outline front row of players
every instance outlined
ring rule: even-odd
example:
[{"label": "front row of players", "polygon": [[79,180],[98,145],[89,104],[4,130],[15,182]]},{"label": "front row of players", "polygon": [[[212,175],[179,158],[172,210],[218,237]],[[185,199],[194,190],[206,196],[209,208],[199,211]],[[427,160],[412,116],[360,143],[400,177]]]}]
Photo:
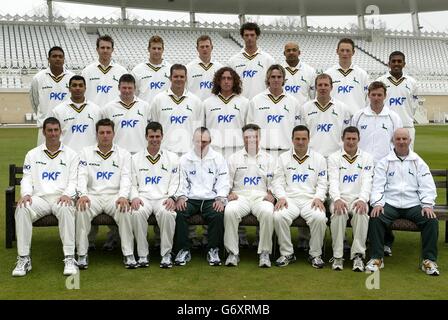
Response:
[{"label": "front row of players", "polygon": [[[328,164],[323,156],[309,148],[310,134],[307,127],[298,124],[292,131],[292,149],[281,154],[277,160],[260,148],[260,126],[248,124],[242,128],[244,148],[230,156],[227,163],[222,155],[210,148],[211,137],[207,128],[199,127],[193,134],[193,149],[180,158],[175,154],[161,148],[163,129],[159,122],[150,122],[146,128],[147,148],[133,155],[113,143],[114,123],[107,118],[96,122],[97,144],[83,149],[79,156],[60,142],[61,130],[59,120],[51,117],[44,120],[43,129],[45,143],[28,152],[24,162],[21,195],[15,215],[18,253],[17,264],[11,275],[23,276],[31,270],[30,248],[33,222],[44,216],[52,213],[57,217],[65,260],[64,275],[72,275],[88,267],[88,236],[93,218],[103,212],[113,217],[118,226],[125,268],[147,267],[149,254],[147,238],[148,218],[153,213],[161,230],[160,268],[185,265],[191,258],[188,234],[188,217],[200,213],[208,225],[208,249],[207,260],[210,265],[221,265],[219,250],[223,244],[228,254],[225,264],[233,267],[239,264],[238,225],[242,218],[250,212],[256,216],[260,225],[260,237],[258,249],[260,267],[271,267],[272,240],[273,232],[277,235],[281,253],[275,264],[282,267],[296,260],[291,239],[290,227],[294,219],[301,216],[309,226],[311,234],[309,260],[313,267],[322,268],[324,263],[321,257],[327,222],[324,202],[329,191],[331,230],[333,245],[332,269],[343,270],[343,245],[346,223],[350,218],[353,229],[353,242],[350,255],[354,271],[375,271],[384,266],[383,258],[384,232],[398,218],[406,218],[418,224],[422,233],[422,270],[429,275],[438,275],[437,256],[438,221],[433,211],[436,195],[436,188],[428,166],[409,146],[411,142],[407,129],[396,129],[393,138],[394,149],[374,167],[372,157],[358,148],[359,132],[356,127],[347,127],[342,134],[343,147],[328,157]],[[371,260],[365,266],[363,260],[366,256],[366,240],[369,233]],[[138,261],[134,256],[134,239],[137,244]],[[75,261],[75,247],[79,257]]]}]

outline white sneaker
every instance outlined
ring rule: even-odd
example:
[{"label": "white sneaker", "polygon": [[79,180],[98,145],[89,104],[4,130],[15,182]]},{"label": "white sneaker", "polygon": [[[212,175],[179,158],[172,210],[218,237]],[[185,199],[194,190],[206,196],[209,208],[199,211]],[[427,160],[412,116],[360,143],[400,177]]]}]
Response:
[{"label": "white sneaker", "polygon": [[333,257],[328,261],[331,262],[332,262],[332,269],[336,271],[342,271],[343,269],[343,263],[344,259],[342,258],[337,258]]},{"label": "white sneaker", "polygon": [[78,273],[79,270],[77,266],[77,263],[73,256],[65,256],[64,261],[63,259],[64,265],[64,269],[63,274],[66,276],[74,275]]},{"label": "white sneaker", "polygon": [[149,261],[147,256],[140,256],[138,261],[137,264],[138,262],[138,267],[140,267],[145,268],[149,266]]},{"label": "white sneaker", "polygon": [[383,249],[385,258],[387,256],[392,256],[392,251],[390,247],[385,245],[384,245]]},{"label": "white sneaker", "polygon": [[181,249],[178,253],[175,259],[175,264],[179,266],[184,266],[188,262],[191,260],[191,255],[189,250],[185,250]]},{"label": "white sneaker", "polygon": [[78,256],[78,262],[77,260],[78,268],[82,270],[89,268],[88,267],[88,255],[80,255],[82,256]]},{"label": "white sneaker", "polygon": [[427,259],[423,261],[422,266],[422,271],[424,271],[427,275],[438,276],[440,274],[438,269],[438,265],[434,262],[428,259]]},{"label": "white sneaker", "polygon": [[160,264],[160,268],[172,268],[173,264],[172,261],[172,257],[171,252],[169,252],[163,256],[161,261]]},{"label": "white sneaker", "polygon": [[124,264],[126,269],[134,269],[139,267],[138,263],[137,263],[133,254],[132,254],[124,257]]},{"label": "white sneaker", "polygon": [[259,267],[264,268],[269,268],[271,267],[271,263],[269,255],[270,254],[266,251],[262,251],[259,257]]},{"label": "white sneaker", "polygon": [[208,251],[207,256],[207,261],[208,261],[210,266],[219,266],[221,265],[221,261],[219,255],[219,249],[217,248],[212,248]]},{"label": "white sneaker", "polygon": [[365,268],[366,272],[370,272],[370,273],[378,271],[380,269],[384,268],[384,264],[383,259],[370,259],[367,264]]},{"label": "white sneaker", "polygon": [[362,258],[361,254],[356,254],[353,260],[353,266],[352,270],[356,272],[363,272],[365,267]]},{"label": "white sneaker", "polygon": [[28,272],[32,270],[31,260],[30,256],[18,256],[17,259],[16,265],[13,271],[12,272],[12,276],[17,277],[25,276]]},{"label": "white sneaker", "polygon": [[228,266],[237,266],[240,260],[239,255],[236,255],[232,253],[231,252],[226,260],[225,265]]}]

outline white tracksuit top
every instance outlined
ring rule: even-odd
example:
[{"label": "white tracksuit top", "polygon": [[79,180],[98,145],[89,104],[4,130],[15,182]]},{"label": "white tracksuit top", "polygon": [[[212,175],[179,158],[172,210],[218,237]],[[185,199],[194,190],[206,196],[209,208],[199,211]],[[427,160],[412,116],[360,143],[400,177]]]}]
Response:
[{"label": "white tracksuit top", "polygon": [[374,168],[372,156],[368,153],[358,149],[354,157],[350,157],[342,148],[329,156],[328,161],[329,189],[329,193],[333,202],[340,199],[344,201],[348,204],[358,199],[368,203],[372,187],[372,183]]},{"label": "white tracksuit top", "polygon": [[302,106],[301,123],[305,125],[310,131],[310,147],[325,157],[327,157],[334,152],[342,147],[342,142],[341,138],[344,128],[350,124],[351,114],[348,107],[342,102],[332,98],[326,106],[321,106],[317,99],[313,99]]},{"label": "white tracksuit top", "polygon": [[115,132],[114,143],[125,149],[133,154],[147,147],[147,141],[145,137],[145,129],[150,117],[150,111],[148,103],[134,96],[134,100],[131,104],[127,105],[119,98],[108,103],[103,110],[103,117],[108,118],[114,122],[115,126]]},{"label": "white tracksuit top", "polygon": [[51,69],[49,68],[40,71],[33,77],[30,89],[30,97],[32,109],[37,114],[37,127],[42,128],[44,120],[48,117],[48,113],[56,106],[69,99],[70,95],[69,90],[69,81],[71,77],[75,75],[73,72],[69,71],[64,68],[63,73],[56,78],[51,72]]},{"label": "white tracksuit top", "polygon": [[251,99],[266,89],[265,81],[267,69],[276,62],[273,57],[259,48],[252,56],[246,53],[244,48],[238,53],[229,59],[228,65],[236,71],[240,77],[242,82],[242,95],[249,99]]},{"label": "white tracksuit top", "polygon": [[76,152],[61,143],[59,150],[51,156],[44,143],[29,151],[26,155],[23,168],[23,177],[21,181],[21,196],[29,195],[34,196],[65,195],[74,198],[76,195],[76,188],[78,172],[79,157]]},{"label": "white tracksuit top", "polygon": [[297,198],[305,200],[312,200],[317,198],[323,201],[325,200],[327,189],[327,163],[323,156],[309,148],[305,156],[301,159],[296,155],[294,149],[290,150],[280,155],[277,163],[277,167],[274,173],[273,186],[273,192],[277,199],[286,197],[293,198]]},{"label": "white tracksuit top", "polygon": [[85,101],[80,104],[75,103],[70,99],[55,107],[48,115],[56,118],[60,121],[62,130],[61,141],[78,153],[85,147],[92,145],[96,143],[96,124],[102,117],[102,113],[100,107],[89,101]]},{"label": "white tracksuit top", "polygon": [[384,83],[387,87],[385,105],[389,107],[399,115],[405,128],[414,128],[414,117],[418,104],[418,96],[417,81],[413,78],[407,75],[403,75],[400,79],[395,79],[389,72],[376,80]]},{"label": "white tracksuit top", "polygon": [[267,190],[272,190],[272,183],[274,172],[276,168],[276,164],[274,159],[272,156],[260,149],[255,157],[250,156],[243,147],[241,150],[231,155],[228,160],[230,185],[231,191],[235,192],[238,195],[249,197],[256,195],[263,197],[267,194]]},{"label": "white tracksuit top", "polygon": [[158,154],[154,157],[151,156],[146,149],[145,149],[132,156],[132,181],[131,200],[139,197],[143,197],[150,200],[159,200],[174,196],[178,190],[180,181],[179,158],[176,154],[166,150],[159,150]]},{"label": "white tracksuit top", "polygon": [[331,75],[333,82],[333,88],[331,92],[332,97],[345,103],[349,108],[351,113],[354,114],[359,110],[365,107],[368,103],[367,96],[369,82],[369,78],[367,72],[356,65],[352,64],[346,72],[343,71],[339,64],[338,64],[325,71],[325,73]]},{"label": "white tracksuit top", "polygon": [[261,126],[261,136],[260,145],[263,149],[288,150],[291,146],[291,133],[293,128],[300,123],[301,109],[297,100],[291,95],[283,93],[278,97],[274,97],[268,89],[253,98],[250,102],[246,123],[253,123]]},{"label": "white tracksuit top", "polygon": [[226,161],[222,155],[211,148],[210,147],[205,157],[199,158],[193,150],[183,155],[180,159],[180,166],[181,176],[180,187],[175,197],[184,196],[191,199],[202,200],[211,200],[218,197],[225,198],[228,196],[230,187],[229,182],[229,178],[228,167]]},{"label": "white tracksuit top", "polygon": [[213,86],[213,80],[215,72],[224,66],[219,62],[215,60],[211,60],[209,64],[206,67],[204,64],[198,57],[186,65],[187,71],[187,82],[188,90],[194,94],[202,101],[203,101],[212,95],[211,90]]},{"label": "white tracksuit top", "polygon": [[393,149],[392,138],[395,130],[403,127],[401,120],[398,114],[397,114],[385,105],[379,115],[374,113],[369,105],[365,108],[359,111],[352,117],[351,124],[359,129],[360,133],[360,138],[359,147],[363,150],[370,153],[373,156],[375,164],[389,153]]},{"label": "white tracksuit top", "polygon": [[216,148],[237,147],[242,147],[243,145],[242,133],[241,129],[246,124],[246,120],[249,104],[249,100],[243,96],[237,95],[233,95],[226,99],[220,94],[216,95],[213,95],[204,101],[205,119],[205,125],[210,131],[212,139],[211,145]]},{"label": "white tracksuit top", "polygon": [[387,203],[392,206],[398,208],[408,208],[419,205],[423,207],[433,207],[437,196],[435,184],[428,165],[414,152],[410,150],[408,155],[403,161],[396,155],[394,150],[393,150],[376,165],[374,173],[373,184],[371,196],[371,206],[379,205],[383,206]]},{"label": "white tracksuit top", "polygon": [[141,100],[145,101],[150,104],[155,96],[159,93],[167,89],[171,86],[171,82],[169,78],[170,74],[171,63],[164,60],[158,65],[154,65],[149,62],[147,63],[141,63],[134,67],[131,73],[135,78],[136,82],[136,94]]},{"label": "white tracksuit top", "polygon": [[204,125],[204,110],[202,102],[193,94],[185,89],[181,97],[178,97],[169,89],[155,96],[150,107],[150,120],[160,122],[164,130],[164,138],[162,142],[162,149],[166,149],[172,152],[181,153],[186,153],[192,148],[192,137],[195,129]]},{"label": "white tracksuit top", "polygon": [[118,87],[120,77],[124,74],[128,73],[125,68],[117,63],[111,62],[109,66],[102,66],[99,61],[97,61],[83,68],[81,75],[86,79],[86,99],[96,104],[101,108],[104,108],[107,103],[115,99],[120,95]]},{"label": "white tracksuit top", "polygon": [[107,154],[102,154],[97,145],[85,147],[81,152],[80,157],[77,189],[80,196],[89,195],[95,195],[99,196],[105,194],[109,195],[118,194],[118,197],[122,197],[129,199],[131,187],[131,156],[129,152],[115,144]]},{"label": "white tracksuit top", "polygon": [[285,63],[282,65],[285,69],[285,73],[286,73],[284,89],[286,93],[293,95],[299,102],[301,104],[305,103],[309,100],[314,98],[315,92],[314,84],[315,85],[316,70],[305,62],[300,61],[296,67],[292,67]]}]

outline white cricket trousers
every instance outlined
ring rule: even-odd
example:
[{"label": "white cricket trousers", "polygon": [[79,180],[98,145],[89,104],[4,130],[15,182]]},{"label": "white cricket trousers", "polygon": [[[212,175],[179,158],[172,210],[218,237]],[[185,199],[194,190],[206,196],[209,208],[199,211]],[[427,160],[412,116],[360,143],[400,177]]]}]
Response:
[{"label": "white cricket trousers", "polygon": [[302,200],[295,198],[287,198],[288,207],[274,212],[274,228],[277,235],[280,248],[280,253],[282,256],[291,255],[294,253],[291,237],[290,227],[294,219],[300,216],[305,220],[310,229],[310,246],[309,255],[313,257],[321,256],[323,243],[325,235],[327,218],[326,217],[325,212],[317,209],[311,208],[312,200]]},{"label": "white cricket trousers", "polygon": [[162,203],[167,199],[151,200],[141,197],[139,198],[143,201],[143,205],[136,211],[132,211],[132,225],[137,244],[137,251],[139,256],[147,256],[149,253],[147,237],[148,223],[148,219],[151,214],[154,213],[158,225],[160,229],[160,252],[161,256],[171,252],[173,245],[173,239],[175,231],[176,219],[176,211],[168,211]]},{"label": "white cricket trousers", "polygon": [[238,227],[243,217],[252,212],[259,222],[259,241],[257,253],[259,254],[263,251],[267,251],[270,255],[272,252],[272,237],[274,228],[273,221],[273,214],[274,206],[271,202],[263,200],[263,196],[244,197],[239,195],[237,200],[230,201],[225,208],[224,215],[224,245],[227,251],[236,255],[239,255],[239,244]]},{"label": "white cricket trousers", "polygon": [[[353,242],[351,248],[350,260],[354,258],[355,254],[361,254],[365,259],[367,233],[368,234],[369,217],[368,213],[360,214],[353,210],[353,205],[358,200],[355,200],[348,205],[349,211],[344,214],[334,214],[334,201],[330,205],[331,218],[330,216],[331,223],[330,226],[332,239],[333,257],[338,258],[342,258],[343,256],[344,239],[347,223],[350,214],[351,218],[350,222],[353,230]],[[366,212],[368,212],[368,206],[366,203]]]},{"label": "white cricket trousers", "polygon": [[125,256],[133,254],[133,247],[132,224],[130,211],[126,212],[120,212],[119,208],[117,208],[115,203],[118,199],[118,195],[114,194],[112,195],[103,195],[99,196],[95,195],[88,195],[90,202],[90,206],[85,211],[77,210],[76,215],[76,237],[77,251],[78,255],[87,255],[89,243],[88,238],[91,228],[91,221],[98,215],[102,213],[107,214],[113,218],[117,224],[121,241],[122,254]]},{"label": "white cricket trousers", "polygon": [[63,247],[64,256],[70,255],[74,255],[75,251],[75,209],[74,205],[68,206],[63,206],[56,204],[61,195],[53,195],[51,196],[32,196],[32,204],[27,203],[25,207],[17,207],[15,214],[16,231],[18,255],[21,256],[26,256],[30,255],[32,235],[32,223],[47,215],[54,214],[58,220],[59,232]]}]

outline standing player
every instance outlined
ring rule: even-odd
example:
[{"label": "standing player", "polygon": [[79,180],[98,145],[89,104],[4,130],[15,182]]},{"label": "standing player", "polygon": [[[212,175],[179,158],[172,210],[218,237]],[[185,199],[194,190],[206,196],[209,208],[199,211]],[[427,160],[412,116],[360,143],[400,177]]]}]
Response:
[{"label": "standing player", "polygon": [[339,58],[339,63],[324,72],[330,75],[333,80],[333,88],[331,94],[331,96],[345,103],[349,108],[352,115],[359,110],[365,107],[367,103],[366,96],[369,80],[367,72],[356,65],[352,63],[352,58],[355,52],[353,39],[343,38],[338,43],[336,52]]},{"label": "standing player", "polygon": [[243,89],[242,95],[249,99],[251,99],[266,89],[264,81],[266,72],[271,65],[275,63],[274,59],[267,53],[257,47],[257,40],[261,32],[259,27],[256,23],[248,22],[242,25],[240,29],[240,34],[244,41],[244,47],[241,52],[233,56],[229,61],[228,65],[238,73],[243,83],[242,87]]},{"label": "standing player", "polygon": [[343,147],[329,156],[328,161],[329,191],[331,202],[330,206],[331,218],[331,231],[333,250],[333,259],[332,270],[343,270],[343,242],[347,223],[350,214],[352,217],[350,221],[353,230],[353,242],[351,248],[350,260],[353,260],[353,271],[364,272],[364,262],[369,219],[368,213],[369,209],[368,204],[372,187],[373,167],[373,159],[371,155],[363,151],[358,148],[359,136],[359,130],[355,127],[346,127],[342,133]]},{"label": "standing player", "polygon": [[45,142],[27,153],[23,168],[23,177],[21,181],[21,197],[17,204],[17,208],[15,214],[18,256],[16,266],[12,273],[13,276],[25,276],[32,268],[30,254],[33,222],[49,214],[54,214],[58,220],[60,237],[62,242],[65,259],[64,275],[72,275],[78,272],[74,258],[75,250],[75,213],[74,200],[76,196],[76,182],[78,171],[79,157],[74,151],[60,143],[61,130],[59,121],[51,117],[44,120],[43,125],[43,134],[45,138]]},{"label": "standing player", "polygon": [[310,227],[311,236],[310,241],[309,260],[314,268],[322,268],[324,263],[321,257],[326,228],[326,220],[324,202],[327,190],[327,165],[324,157],[308,147],[309,141],[309,131],[305,126],[299,125],[292,130],[292,139],[294,147],[291,151],[283,153],[279,158],[277,168],[274,174],[273,187],[273,193],[278,200],[275,206],[274,219],[274,228],[278,238],[281,256],[276,262],[277,266],[283,267],[296,260],[291,239],[290,225],[297,217],[302,216]]},{"label": "standing player", "polygon": [[120,94],[119,98],[108,103],[104,108],[103,113],[105,118],[109,118],[115,123],[116,131],[114,142],[119,146],[125,149],[132,154],[134,154],[145,148],[147,144],[145,137],[145,129],[149,119],[149,107],[148,103],[140,99],[135,96],[135,78],[130,74],[125,74],[120,77],[118,86]]},{"label": "standing player", "polygon": [[389,64],[390,71],[376,80],[385,83],[387,90],[385,105],[389,107],[399,115],[403,123],[403,127],[408,129],[411,139],[411,149],[413,149],[415,139],[414,116],[418,106],[417,85],[417,81],[409,75],[403,74],[403,68],[406,66],[404,53],[396,50],[389,55]]},{"label": "standing player", "polygon": [[172,251],[175,228],[176,214],[175,210],[176,202],[175,194],[179,186],[179,159],[176,154],[160,148],[163,137],[163,129],[159,122],[150,122],[146,128],[146,138],[148,142],[147,148],[139,152],[132,157],[132,181],[131,202],[133,226],[134,233],[137,243],[137,249],[139,258],[138,262],[140,266],[148,266],[149,264],[147,257],[149,253],[148,246],[147,235],[148,225],[147,221],[150,215],[154,214],[160,229],[161,242],[160,245],[160,254],[162,258],[160,265],[161,268],[172,268]]},{"label": "standing player", "polygon": [[165,133],[165,137],[162,143],[162,147],[179,155],[186,153],[191,149],[191,144],[194,128],[203,125],[204,119],[204,112],[202,102],[193,94],[186,89],[187,71],[186,66],[179,64],[175,64],[171,66],[170,72],[171,88],[160,93],[153,99],[150,109],[151,114],[150,119],[160,123],[164,129]]},{"label": "standing player", "polygon": [[269,153],[276,159],[280,154],[290,149],[291,143],[289,136],[295,124],[300,123],[300,108],[297,100],[290,95],[284,92],[283,87],[285,80],[285,69],[281,66],[276,64],[269,67],[266,74],[265,82],[267,89],[253,98],[250,102],[246,123],[255,123],[262,128],[260,147]]},{"label": "standing player", "polygon": [[211,96],[212,84],[215,72],[223,66],[222,64],[212,59],[211,55],[213,48],[211,37],[207,35],[202,35],[197,40],[197,44],[198,58],[197,58],[186,65],[187,69],[188,79],[187,83],[188,85],[188,90],[194,94],[202,101]]},{"label": "standing player", "polygon": [[85,148],[81,151],[78,178],[78,188],[79,198],[77,202],[76,229],[76,239],[79,269],[88,269],[88,236],[93,218],[103,212],[113,217],[118,226],[121,242],[121,246],[124,258],[125,268],[133,268],[137,267],[133,252],[132,222],[130,213],[129,198],[131,186],[131,157],[129,152],[113,143],[114,133],[114,123],[109,119],[102,119],[96,123],[97,144]]},{"label": "standing player", "polygon": [[164,41],[160,36],[154,35],[149,40],[148,48],[149,54],[149,62],[145,63],[141,63],[134,67],[131,73],[136,78],[136,95],[142,100],[150,104],[155,95],[170,87],[169,72],[171,64],[163,58],[164,46]]},{"label": "standing player", "polygon": [[300,105],[302,105],[306,102],[314,97],[314,85],[316,74],[315,69],[299,59],[301,52],[299,49],[299,45],[295,42],[289,42],[285,44],[284,50],[285,62],[282,66],[286,69],[285,85],[284,90],[288,93],[294,96],[298,100]]},{"label": "standing player", "polygon": [[114,41],[109,35],[99,36],[96,42],[96,48],[98,55],[98,60],[84,68],[81,75],[86,79],[87,85],[86,96],[88,100],[96,104],[101,108],[114,99],[119,95],[118,88],[118,82],[121,76],[127,72],[124,67],[112,61],[112,54],[114,50]]},{"label": "standing player", "polygon": [[64,68],[64,52],[62,48],[55,46],[50,49],[48,53],[48,59],[49,67],[38,72],[33,78],[31,83],[30,94],[31,105],[33,110],[37,116],[37,122],[38,132],[37,145],[41,145],[45,141],[42,128],[44,120],[46,119],[49,113],[55,106],[68,99],[69,87],[69,80],[74,74],[73,72],[69,71]]},{"label": "standing player", "polygon": [[248,109],[249,100],[241,95],[241,80],[237,73],[230,67],[222,67],[215,74],[213,80],[212,96],[204,101],[206,127],[209,129],[213,138],[212,143],[213,149],[221,153],[226,159],[232,154],[243,147],[243,140],[241,134],[241,128],[244,126]]},{"label": "standing player", "polygon": [[78,153],[85,147],[96,143],[95,123],[103,117],[99,106],[85,99],[86,84],[85,80],[82,76],[76,75],[70,78],[69,85],[70,99],[55,107],[49,114],[49,115],[58,119],[61,124],[62,136],[61,141]]}]

